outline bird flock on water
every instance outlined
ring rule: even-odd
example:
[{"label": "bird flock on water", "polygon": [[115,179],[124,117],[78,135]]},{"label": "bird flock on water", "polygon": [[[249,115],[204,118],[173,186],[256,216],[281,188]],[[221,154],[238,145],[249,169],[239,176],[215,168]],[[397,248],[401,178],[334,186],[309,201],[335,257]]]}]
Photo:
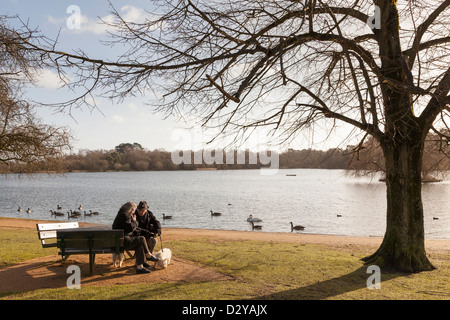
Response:
[{"label": "bird flock on water", "polygon": [[[56,210],[50,210],[51,216],[55,217],[67,217],[67,219],[77,219],[81,217],[86,217],[95,216],[100,214],[100,212],[91,210],[87,211],[83,209],[82,204],[75,210],[70,209],[63,213],[63,206],[59,204],[56,206]],[[263,226],[260,224],[254,224],[257,223],[261,223],[264,221],[261,219],[253,216],[251,213],[246,220],[249,223],[251,230],[262,230]],[[295,226],[293,222],[289,222],[291,232],[298,231],[303,231],[306,227],[302,225],[296,225]],[[28,214],[32,214],[32,210],[29,207],[24,211],[20,205],[17,210],[18,213],[25,212]],[[221,217],[223,213],[210,210],[210,217]],[[174,216],[163,213],[161,218],[164,220],[172,220]],[[335,216],[342,219],[343,215],[339,213]],[[439,220],[439,217],[433,216],[431,220]],[[228,206],[232,206],[229,203]]]},{"label": "bird flock on water", "polygon": [[[87,217],[97,215],[101,214],[97,211],[88,210],[90,211],[83,210],[83,209],[82,205],[78,205],[80,206],[75,210],[69,209],[70,210],[64,212],[63,210],[63,206],[59,204],[58,203],[55,210],[51,209],[49,211],[51,216],[55,218],[58,217],[67,217],[67,219],[76,219],[82,217]],[[31,215],[32,211],[29,207],[25,212]],[[17,210],[20,214],[23,210],[20,205]]]}]

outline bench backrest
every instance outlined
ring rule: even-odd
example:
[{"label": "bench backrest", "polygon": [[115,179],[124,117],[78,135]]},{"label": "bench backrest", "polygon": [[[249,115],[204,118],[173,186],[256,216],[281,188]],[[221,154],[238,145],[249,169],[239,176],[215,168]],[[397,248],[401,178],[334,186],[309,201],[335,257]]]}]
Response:
[{"label": "bench backrest", "polygon": [[119,253],[124,251],[124,235],[122,229],[98,230],[86,230],[81,228],[77,230],[72,230],[65,232],[57,232],[57,247],[60,248],[63,253],[67,249],[108,250]]},{"label": "bench backrest", "polygon": [[69,223],[53,223],[37,224],[38,236],[41,242],[43,248],[52,247],[56,247],[57,245],[56,239],[57,235],[57,230],[79,228],[78,222],[71,222]]}]

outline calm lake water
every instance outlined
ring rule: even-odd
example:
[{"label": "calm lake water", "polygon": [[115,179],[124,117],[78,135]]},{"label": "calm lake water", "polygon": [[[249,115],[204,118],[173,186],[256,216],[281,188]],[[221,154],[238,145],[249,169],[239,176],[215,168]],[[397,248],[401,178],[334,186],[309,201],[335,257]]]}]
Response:
[{"label": "calm lake water", "polygon": [[[253,232],[291,232],[289,221],[306,227],[303,233],[367,236],[384,236],[385,227],[386,195],[385,185],[374,178],[358,178],[347,176],[343,170],[281,169],[275,175],[262,175],[259,170],[127,172],[85,173],[68,173],[63,176],[57,175],[38,174],[31,178],[17,175],[0,176],[0,216],[67,221],[67,217],[54,217],[49,213],[61,204],[65,213],[71,209],[75,211],[81,205],[83,211],[99,211],[100,215],[81,217],[77,221],[111,224],[120,206],[125,202],[145,200],[164,227],[239,230],[251,230],[251,226],[246,220],[249,214],[262,219],[263,230]],[[425,184],[423,188],[423,197],[425,213],[425,229],[427,238],[450,238],[450,180],[439,183]],[[173,220],[162,220],[162,213],[173,216]],[[223,213],[218,217],[211,217],[210,210]],[[19,205],[24,211],[17,212]],[[27,208],[31,209],[32,213],[26,213]]]}]

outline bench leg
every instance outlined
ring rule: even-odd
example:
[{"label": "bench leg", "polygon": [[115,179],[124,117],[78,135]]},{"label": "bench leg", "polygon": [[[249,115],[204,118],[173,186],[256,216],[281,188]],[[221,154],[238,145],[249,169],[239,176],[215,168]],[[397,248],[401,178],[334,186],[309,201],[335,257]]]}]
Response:
[{"label": "bench leg", "polygon": [[93,274],[94,274],[95,257],[95,254],[89,254],[89,259],[90,269],[90,273]]}]

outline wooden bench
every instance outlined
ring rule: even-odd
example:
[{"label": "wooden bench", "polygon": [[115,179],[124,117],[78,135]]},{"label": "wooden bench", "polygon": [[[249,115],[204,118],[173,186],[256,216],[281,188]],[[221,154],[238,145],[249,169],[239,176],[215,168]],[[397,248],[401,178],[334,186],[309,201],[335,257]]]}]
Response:
[{"label": "wooden bench", "polygon": [[39,239],[41,240],[42,247],[44,248],[53,247],[57,246],[56,238],[57,240],[57,230],[79,228],[78,222],[74,222],[72,223],[54,223],[36,224]]},{"label": "wooden bench", "polygon": [[56,242],[48,243],[42,243],[43,247],[55,246],[60,249],[59,253],[64,261],[68,256],[78,254],[89,254],[90,273],[94,273],[95,257],[96,254],[110,254],[114,253],[118,254],[124,252],[124,239],[123,230],[119,229],[112,229],[100,226],[86,227],[79,227],[77,223],[58,223],[54,224],[43,224],[37,225],[41,242],[56,238]]}]

